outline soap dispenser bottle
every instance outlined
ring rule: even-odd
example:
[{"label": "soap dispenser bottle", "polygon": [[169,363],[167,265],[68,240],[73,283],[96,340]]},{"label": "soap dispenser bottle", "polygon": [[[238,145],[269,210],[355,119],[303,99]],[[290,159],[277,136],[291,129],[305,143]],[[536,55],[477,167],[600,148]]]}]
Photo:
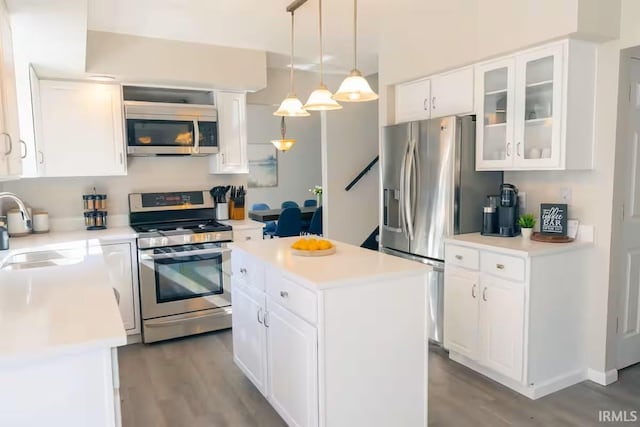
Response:
[{"label": "soap dispenser bottle", "polygon": [[0,217],[0,250],[8,250],[9,248],[9,236],[5,221],[4,222],[4,217]]}]

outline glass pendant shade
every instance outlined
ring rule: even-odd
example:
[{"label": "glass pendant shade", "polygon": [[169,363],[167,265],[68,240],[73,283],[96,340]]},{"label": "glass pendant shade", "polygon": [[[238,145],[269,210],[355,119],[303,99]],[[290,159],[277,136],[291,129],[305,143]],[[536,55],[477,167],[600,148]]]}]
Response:
[{"label": "glass pendant shade", "polygon": [[342,109],[343,107],[333,99],[331,93],[324,84],[320,84],[320,86],[311,93],[304,107],[305,110],[314,111],[325,111]]},{"label": "glass pendant shade", "polygon": [[295,139],[279,139],[277,140],[271,140],[270,142],[275,146],[277,150],[285,152],[292,148],[296,141]]},{"label": "glass pendant shade", "polygon": [[336,93],[334,94],[333,99],[343,102],[363,102],[376,100],[379,96],[372,90],[369,84],[360,71],[356,69],[351,71],[349,76],[344,79]]},{"label": "glass pendant shade", "polygon": [[310,116],[310,113],[304,109],[302,103],[295,94],[289,93],[285,99],[281,103],[277,111],[272,114],[276,116],[289,117],[305,117]]}]

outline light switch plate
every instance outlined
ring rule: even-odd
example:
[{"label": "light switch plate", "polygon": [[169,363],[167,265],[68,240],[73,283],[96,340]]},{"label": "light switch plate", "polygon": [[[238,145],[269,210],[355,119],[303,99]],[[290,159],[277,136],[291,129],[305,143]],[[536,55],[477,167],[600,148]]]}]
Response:
[{"label": "light switch plate", "polygon": [[569,205],[573,204],[572,203],[572,192],[571,188],[567,187],[565,187],[560,189],[560,202]]}]

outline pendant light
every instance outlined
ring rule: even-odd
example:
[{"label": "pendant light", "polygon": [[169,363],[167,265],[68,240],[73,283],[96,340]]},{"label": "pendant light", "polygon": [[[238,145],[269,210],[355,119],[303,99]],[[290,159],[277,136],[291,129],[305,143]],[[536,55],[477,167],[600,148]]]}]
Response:
[{"label": "pendant light", "polygon": [[285,152],[292,148],[296,141],[295,139],[289,139],[285,138],[286,130],[285,118],[286,117],[282,116],[281,121],[281,128],[280,126],[281,134],[281,139],[271,140],[270,142],[275,146],[277,150]]},{"label": "pendant light", "polygon": [[304,107],[306,110],[313,111],[325,111],[342,109],[343,107],[332,98],[332,94],[324,84],[323,79],[323,48],[322,25],[322,0],[319,0],[319,20],[320,52],[320,57],[319,61],[320,69],[320,83],[317,89],[314,90],[310,95]]},{"label": "pendant light", "polygon": [[356,64],[357,48],[357,0],[354,0],[354,5],[353,26],[354,30],[353,37],[353,61],[354,65],[349,76],[347,76],[340,86],[333,99],[344,102],[361,102],[372,101],[378,99],[378,95],[372,90],[369,84],[362,74],[357,68]]},{"label": "pendant light", "polygon": [[291,13],[291,51],[290,74],[290,91],[280,105],[277,111],[272,114],[277,116],[290,117],[305,117],[310,116],[310,113],[305,110],[301,102],[295,94],[294,89],[294,11],[292,8]]}]

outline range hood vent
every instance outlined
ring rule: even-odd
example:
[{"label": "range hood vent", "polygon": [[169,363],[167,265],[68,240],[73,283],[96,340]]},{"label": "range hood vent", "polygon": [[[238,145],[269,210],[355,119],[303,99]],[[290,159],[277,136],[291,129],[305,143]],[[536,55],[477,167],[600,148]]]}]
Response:
[{"label": "range hood vent", "polygon": [[137,86],[123,86],[123,97],[124,101],[136,101],[162,103],[182,104],[191,105],[215,105],[214,100],[214,91],[198,90],[174,89]]}]

